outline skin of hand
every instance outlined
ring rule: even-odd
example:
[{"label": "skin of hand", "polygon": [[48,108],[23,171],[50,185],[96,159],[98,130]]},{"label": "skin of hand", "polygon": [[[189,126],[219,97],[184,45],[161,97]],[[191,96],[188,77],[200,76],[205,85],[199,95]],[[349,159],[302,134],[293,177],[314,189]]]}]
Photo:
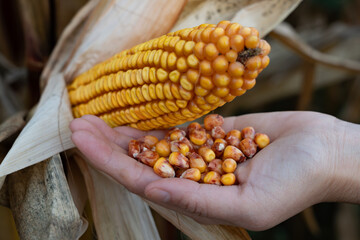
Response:
[{"label": "skin of hand", "polygon": [[239,165],[235,173],[239,181],[239,185],[227,186],[221,186],[202,184],[185,179],[174,178],[168,179],[161,178],[154,173],[153,169],[135,160],[127,155],[128,142],[132,139],[145,135],[154,135],[161,139],[164,135],[164,131],[144,132],[127,127],[110,128],[98,117],[87,115],[72,121],[70,125],[73,141],[80,151],[84,154],[91,165],[110,176],[131,191],[151,201],[191,217],[202,224],[223,224],[240,226],[255,231],[264,230],[274,226],[314,204],[327,201],[340,201],[356,203],[360,203],[360,180],[358,176],[360,168],[360,146],[360,129],[359,125],[348,123],[328,115],[312,112],[273,112],[246,115],[226,118],[223,128],[227,131],[234,129],[241,129],[248,126],[253,126],[256,131],[268,134],[271,140],[270,144],[259,152],[251,159]]}]

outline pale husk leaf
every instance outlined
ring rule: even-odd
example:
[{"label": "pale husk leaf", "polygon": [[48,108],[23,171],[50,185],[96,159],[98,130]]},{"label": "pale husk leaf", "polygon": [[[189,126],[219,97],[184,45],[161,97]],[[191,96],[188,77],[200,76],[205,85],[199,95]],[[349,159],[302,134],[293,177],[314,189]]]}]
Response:
[{"label": "pale husk leaf", "polygon": [[160,240],[159,234],[156,228],[155,223],[148,206],[140,197],[130,192],[123,186],[88,165],[80,154],[74,153],[73,158],[77,163],[83,175],[88,193],[94,221],[97,233],[98,239],[137,239]]}]

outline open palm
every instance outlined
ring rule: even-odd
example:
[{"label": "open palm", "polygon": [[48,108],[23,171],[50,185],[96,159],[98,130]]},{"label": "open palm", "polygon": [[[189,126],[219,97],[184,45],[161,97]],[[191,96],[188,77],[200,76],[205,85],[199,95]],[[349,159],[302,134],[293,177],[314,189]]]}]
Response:
[{"label": "open palm", "polygon": [[70,127],[73,132],[72,139],[81,152],[85,155],[93,166],[112,177],[131,191],[143,197],[169,208],[187,215],[202,223],[238,225],[251,230],[260,230],[269,228],[277,224],[313,204],[326,200],[328,192],[324,190],[330,184],[328,176],[333,168],[333,160],[328,156],[336,156],[336,149],[331,147],[335,142],[328,136],[333,134],[337,119],[323,114],[308,112],[279,112],[275,113],[262,113],[226,118],[223,126],[226,131],[252,126],[259,132],[269,134],[272,143],[257,154],[254,158],[239,165],[236,171],[240,184],[231,186],[221,186],[201,184],[185,179],[163,179],[156,175],[151,168],[138,162],[127,155],[127,145],[131,139],[150,134],[160,138],[164,136],[164,131],[144,132],[127,127],[110,128],[100,119],[94,116],[86,116],[73,120]]}]

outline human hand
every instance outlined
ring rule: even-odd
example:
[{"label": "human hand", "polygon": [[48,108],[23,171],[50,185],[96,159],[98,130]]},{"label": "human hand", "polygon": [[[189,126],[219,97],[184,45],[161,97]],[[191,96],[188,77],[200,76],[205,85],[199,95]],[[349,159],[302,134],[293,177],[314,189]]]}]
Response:
[{"label": "human hand", "polygon": [[359,171],[359,164],[348,161],[354,152],[348,152],[340,142],[347,141],[347,124],[331,116],[310,112],[281,112],[279,113],[263,113],[227,118],[223,126],[226,131],[233,129],[241,129],[247,126],[253,126],[257,132],[263,132],[270,136],[271,144],[261,151],[251,159],[239,165],[235,173],[240,184],[231,186],[221,186],[201,184],[185,179],[163,179],[156,175],[150,167],[138,162],[127,155],[127,148],[129,140],[145,135],[154,135],[162,139],[164,131],[144,132],[126,127],[110,128],[100,119],[94,116],[86,116],[73,120],[70,127],[73,132],[72,140],[94,167],[109,175],[133,192],[154,202],[189,216],[202,223],[236,225],[252,230],[260,230],[267,229],[279,223],[312,205],[324,201],[354,201],[344,189],[349,183],[358,186],[357,182],[344,178],[349,172],[338,170],[339,160],[345,160],[350,163],[344,165]]}]

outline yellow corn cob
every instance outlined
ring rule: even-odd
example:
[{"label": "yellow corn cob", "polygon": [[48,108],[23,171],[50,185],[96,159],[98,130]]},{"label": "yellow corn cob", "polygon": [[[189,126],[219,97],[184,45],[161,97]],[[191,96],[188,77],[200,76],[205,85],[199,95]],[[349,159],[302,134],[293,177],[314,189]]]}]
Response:
[{"label": "yellow corn cob", "polygon": [[98,64],[91,69],[75,78],[68,88],[71,103],[74,116],[79,117],[86,114],[97,115],[111,126],[127,125],[143,130],[171,127],[197,118],[209,112],[243,94],[254,86],[258,75],[269,63],[270,46],[265,40],[261,40],[256,29],[242,26],[236,23],[223,21],[216,25],[210,24],[203,24],[197,27],[180,30],[151,40],[119,53],[108,60]]}]

